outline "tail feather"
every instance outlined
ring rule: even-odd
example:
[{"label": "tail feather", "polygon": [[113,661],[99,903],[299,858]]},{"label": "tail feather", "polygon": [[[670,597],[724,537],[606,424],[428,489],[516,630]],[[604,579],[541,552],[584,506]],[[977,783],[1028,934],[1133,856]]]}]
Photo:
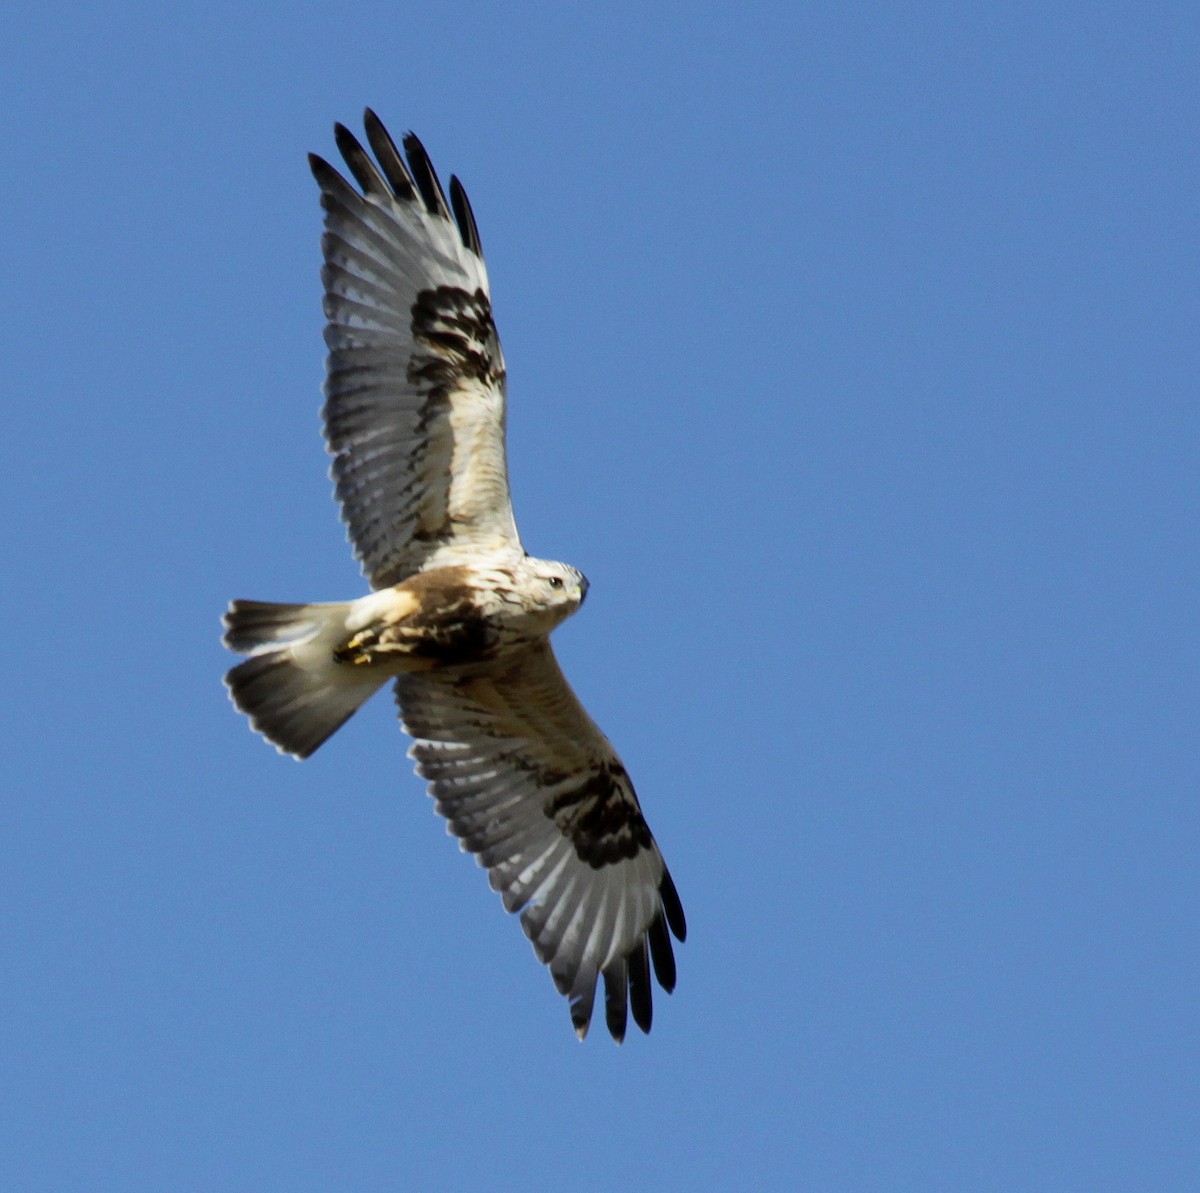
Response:
[{"label": "tail feather", "polygon": [[307,758],[352,715],[383,683],[387,676],[335,662],[334,652],[347,636],[346,620],[350,604],[283,605],[252,601],[234,601],[225,616],[225,645],[250,657],[229,671],[224,679],[236,706],[249,716],[252,727],[284,752],[299,758]]},{"label": "tail feather", "polygon": [[335,610],[343,614],[349,605],[284,604],[246,600],[237,600],[232,602],[223,620],[226,630],[223,640],[225,646],[239,653],[255,654],[280,643],[291,643],[307,638],[320,631],[324,614]]}]

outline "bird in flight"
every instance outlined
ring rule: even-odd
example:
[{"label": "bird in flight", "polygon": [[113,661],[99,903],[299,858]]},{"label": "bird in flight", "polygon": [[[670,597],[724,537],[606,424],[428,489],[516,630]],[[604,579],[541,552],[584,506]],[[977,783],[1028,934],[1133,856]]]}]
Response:
[{"label": "bird in flight", "polygon": [[606,1025],[617,1043],[624,1039],[629,1011],[644,1032],[652,1022],[651,970],[668,993],[677,980],[671,935],[683,942],[687,927],[678,895],[619,756],[576,698],[554,658],[548,635],[583,603],[589,583],[576,568],[528,556],[519,539],[510,499],[505,452],[505,366],[493,318],[479,233],[465,190],[452,176],[447,199],[425,149],[411,132],[398,148],[374,112],[365,111],[367,150],[345,126],[335,125],[335,141],[357,188],[318,155],[309,158],[324,208],[323,280],[328,354],[322,418],[341,514],[372,592],[345,603],[295,604],[234,600],[224,618],[226,647],[247,657],[225,676],[233,702],[280,752],[306,759],[383,685],[392,680],[401,722],[414,741],[410,753],[450,831],[487,871],[508,912],[516,912],[539,960],[548,966],[581,1040],[589,1030],[598,979],[603,978]]}]

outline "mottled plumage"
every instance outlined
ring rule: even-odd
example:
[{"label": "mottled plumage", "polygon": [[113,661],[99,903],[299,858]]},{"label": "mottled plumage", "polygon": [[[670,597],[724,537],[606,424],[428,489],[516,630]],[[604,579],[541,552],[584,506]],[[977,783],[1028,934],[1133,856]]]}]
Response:
[{"label": "mottled plumage", "polygon": [[571,691],[553,655],[547,636],[582,604],[588,582],[573,567],[528,556],[520,543],[509,498],[505,453],[505,372],[476,222],[462,185],[452,177],[449,204],[422,144],[410,133],[401,153],[370,110],[364,121],[372,155],[340,124],[335,139],[358,190],[320,157],[309,158],[325,210],[324,260],[327,366],[323,416],[337,498],[372,593],[347,603],[290,605],[235,600],[225,617],[227,647],[249,657],[226,675],[232,697],[254,727],[284,752],[307,758],[383,684],[393,679],[402,723],[414,740],[411,753],[450,829],[478,859],[570,1004],[572,1021],[581,1039],[588,1031],[598,979],[604,982],[606,1023],[615,1040],[624,1038],[629,1010],[643,1031],[651,1024],[651,968],[664,990],[676,984],[671,935],[685,937],[683,909],[622,763]]}]

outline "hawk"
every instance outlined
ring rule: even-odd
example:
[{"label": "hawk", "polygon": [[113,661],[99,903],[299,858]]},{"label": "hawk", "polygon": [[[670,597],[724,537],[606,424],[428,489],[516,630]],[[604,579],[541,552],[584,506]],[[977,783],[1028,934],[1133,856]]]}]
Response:
[{"label": "hawk", "polygon": [[479,232],[465,190],[452,176],[448,201],[424,147],[411,132],[398,148],[376,115],[367,109],[364,128],[373,157],[345,126],[335,125],[336,144],[357,187],[319,156],[309,155],[324,211],[323,277],[328,357],[322,416],[338,502],[371,593],[345,603],[289,604],[234,600],[224,618],[224,645],[247,657],[225,676],[232,699],[254,728],[284,753],[306,759],[384,684],[392,680],[402,725],[414,741],[409,753],[450,831],[480,862],[565,997],[579,1039],[589,1031],[598,979],[603,978],[606,1025],[617,1043],[624,1038],[629,1013],[644,1032],[652,1022],[651,970],[668,993],[677,980],[671,935],[683,942],[687,927],[678,894],[619,757],[567,685],[548,640],[552,630],[581,607],[589,582],[570,565],[530,557],[522,547],[511,506],[505,453],[505,365],[493,318]]}]

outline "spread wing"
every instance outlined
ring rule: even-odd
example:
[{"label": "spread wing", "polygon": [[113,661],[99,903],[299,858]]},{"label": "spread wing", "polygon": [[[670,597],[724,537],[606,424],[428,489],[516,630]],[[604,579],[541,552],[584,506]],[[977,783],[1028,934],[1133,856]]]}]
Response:
[{"label": "spread wing", "polygon": [[470,675],[437,672],[402,675],[395,685],[402,721],[415,740],[411,753],[450,829],[480,861],[508,911],[517,913],[539,959],[548,965],[558,990],[569,998],[572,1021],[581,1039],[589,1028],[598,976],[604,978],[607,1027],[618,1042],[624,1037],[628,1007],[644,1032],[650,1029],[652,1010],[650,968],[668,993],[675,985],[675,963],[668,928],[682,942],[687,928],[678,896],[619,757],[572,693],[545,639],[483,672]]},{"label": "spread wing", "polygon": [[427,567],[521,551],[509,496],[505,451],[505,368],[491,312],[487,275],[473,213],[458,179],[451,178],[451,210],[425,150],[413,133],[404,138],[405,162],[378,118],[368,109],[364,123],[374,159],[344,126],[334,126],[338,147],[362,194],[320,157],[309,155],[325,215],[323,284],[328,354],[323,416],[337,494],[355,551],[374,589],[390,586]]}]

